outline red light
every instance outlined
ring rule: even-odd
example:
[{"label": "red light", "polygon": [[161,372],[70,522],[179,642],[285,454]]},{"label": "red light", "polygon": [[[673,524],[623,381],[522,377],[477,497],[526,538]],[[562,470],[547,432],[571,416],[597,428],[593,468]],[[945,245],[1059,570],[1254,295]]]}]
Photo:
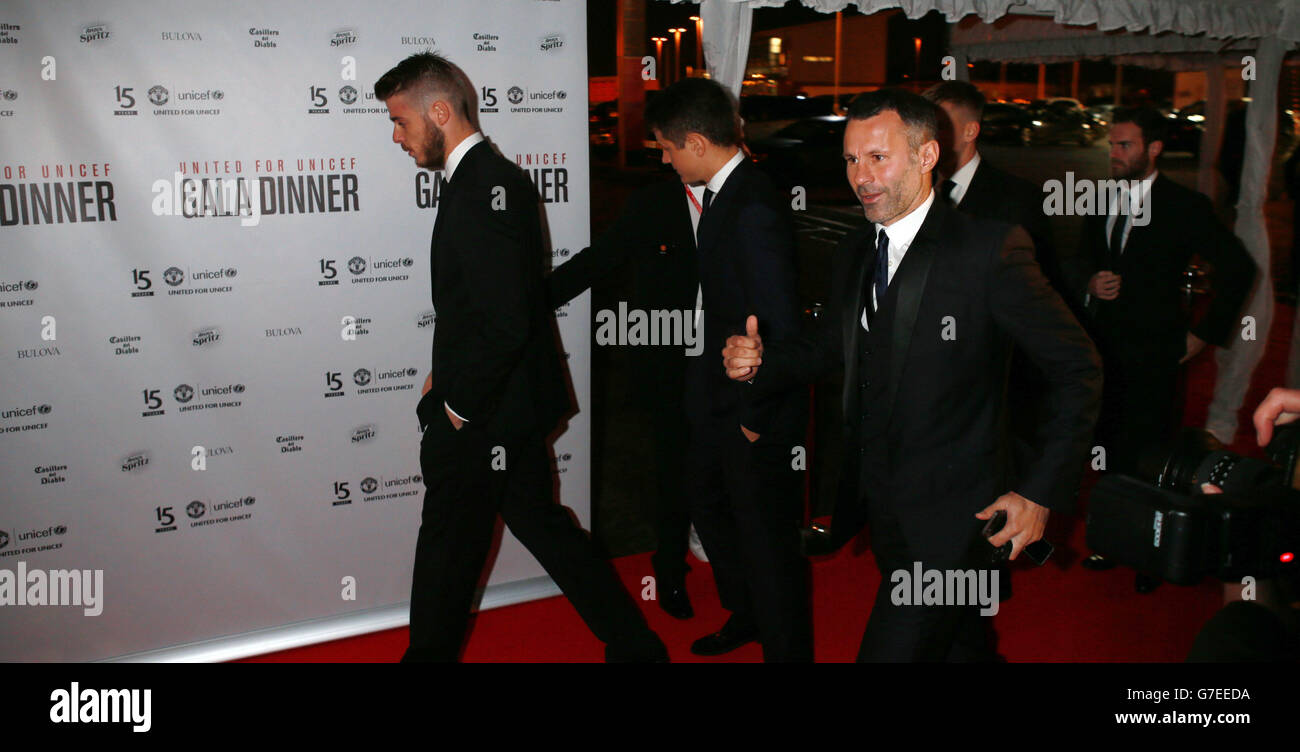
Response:
[{"label": "red light", "polygon": [[1280,561],[1284,563],[1290,563],[1294,558],[1294,554],[1290,552],[1287,552],[1280,555]]}]

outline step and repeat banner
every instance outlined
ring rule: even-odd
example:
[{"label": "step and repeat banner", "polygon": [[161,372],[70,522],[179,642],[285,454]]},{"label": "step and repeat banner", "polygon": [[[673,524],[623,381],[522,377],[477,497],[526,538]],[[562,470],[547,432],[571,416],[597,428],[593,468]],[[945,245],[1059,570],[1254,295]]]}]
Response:
[{"label": "step and repeat banner", "polygon": [[[419,170],[398,146],[372,84],[390,67],[414,51],[436,50],[464,68],[478,89],[481,128],[496,147],[530,174],[544,203],[554,264],[589,241],[585,5],[577,0],[301,0],[206,3],[170,0],[0,1],[0,634],[0,660],[88,660],[115,657],[324,619],[341,618],[406,603],[423,493],[415,409],[428,368],[436,314],[430,303],[429,246],[443,173]],[[589,522],[589,424],[581,411],[554,445],[561,501]],[[587,405],[589,354],[587,297],[557,313],[579,404]],[[507,532],[488,583],[488,593],[545,574]]]}]

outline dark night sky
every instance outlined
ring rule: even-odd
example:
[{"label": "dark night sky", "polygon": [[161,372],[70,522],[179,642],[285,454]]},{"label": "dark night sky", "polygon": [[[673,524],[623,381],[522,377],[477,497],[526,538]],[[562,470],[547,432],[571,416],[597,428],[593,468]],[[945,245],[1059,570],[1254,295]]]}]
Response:
[{"label": "dark night sky", "polygon": [[[615,54],[617,19],[617,0],[588,0],[588,44],[589,76],[607,76],[615,74]],[[700,5],[693,3],[670,3],[659,0],[646,0],[647,50],[653,50],[653,44],[648,41],[649,36],[668,36],[666,29],[674,27],[686,27],[692,30],[683,36],[684,48],[689,38],[693,43],[693,22],[688,21],[690,16],[698,15]],[[754,31],[826,19],[831,16],[809,9],[794,0],[785,7],[760,9],[754,12]]]}]

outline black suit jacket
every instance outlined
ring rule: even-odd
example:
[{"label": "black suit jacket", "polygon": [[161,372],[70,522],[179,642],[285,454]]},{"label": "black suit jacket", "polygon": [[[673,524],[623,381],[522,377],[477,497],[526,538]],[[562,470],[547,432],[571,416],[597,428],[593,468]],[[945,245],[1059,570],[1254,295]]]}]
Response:
[{"label": "black suit jacket", "polygon": [[1119,296],[1112,302],[1093,298],[1087,307],[1090,328],[1103,352],[1128,360],[1158,359],[1175,362],[1185,354],[1189,320],[1181,301],[1184,295],[1182,275],[1194,253],[1213,265],[1214,296],[1204,319],[1190,330],[1204,341],[1221,346],[1229,344],[1239,323],[1237,316],[1256,276],[1255,265],[1238,238],[1216,219],[1209,199],[1161,174],[1153,182],[1149,198],[1149,224],[1132,227],[1122,253],[1112,261],[1106,229],[1107,216],[1088,217],[1084,224],[1083,263],[1072,284],[1073,293],[1082,304],[1090,277],[1106,268],[1122,276]]},{"label": "black suit jacket", "polygon": [[432,349],[432,387],[416,408],[422,426],[446,420],[444,401],[460,416],[496,437],[549,433],[571,408],[557,345],[555,319],[546,297],[544,274],[548,262],[536,190],[525,174],[484,140],[467,151],[441,194],[431,244],[432,301],[437,314]]},{"label": "black suit jacket", "polygon": [[746,159],[737,165],[701,217],[698,229],[698,259],[703,298],[703,349],[699,356],[687,359],[686,406],[689,419],[697,423],[710,418],[733,419],[746,428],[771,441],[799,442],[806,432],[807,392],[800,389],[772,390],[758,394],[750,384],[728,380],[720,355],[728,336],[744,333],[747,316],[756,315],[761,336],[775,339],[792,338],[799,332],[799,313],[796,293],[797,279],[794,263],[795,241],[788,199],[777,192],[769,178]]},{"label": "black suit jacket", "polygon": [[[908,250],[873,321],[874,339],[861,329],[860,316],[867,298],[863,293],[875,261],[874,224],[847,234],[835,254],[831,307],[816,334],[787,341],[765,340],[764,359],[753,386],[778,389],[806,381],[843,364],[846,459],[831,534],[838,545],[854,537],[866,520],[868,504],[897,518],[906,547],[916,556],[957,565],[979,523],[972,515],[1010,490],[1051,509],[1069,508],[1083,469],[1100,399],[1100,367],[1093,344],[1038,269],[1029,237],[1020,227],[969,218],[937,198]],[[1012,485],[1005,408],[1009,361],[1013,345],[1020,347],[1045,375],[1049,397],[1039,433],[1042,452]]]},{"label": "black suit jacket", "polygon": [[[546,280],[552,306],[559,306],[595,285],[627,274],[631,276],[627,307],[641,310],[693,311],[699,282],[694,230],[684,185],[677,180],[659,182],[638,190],[627,201],[621,214],[593,243],[556,268]],[[666,403],[665,409],[682,410],[688,347],[659,345],[629,348],[636,386],[656,403]]]},{"label": "black suit jacket", "polygon": [[1047,218],[1043,211],[1043,191],[1030,182],[999,169],[981,154],[980,162],[957,209],[974,217],[994,220],[1023,227],[1032,238],[1036,258],[1049,282],[1064,296],[1066,290]]}]

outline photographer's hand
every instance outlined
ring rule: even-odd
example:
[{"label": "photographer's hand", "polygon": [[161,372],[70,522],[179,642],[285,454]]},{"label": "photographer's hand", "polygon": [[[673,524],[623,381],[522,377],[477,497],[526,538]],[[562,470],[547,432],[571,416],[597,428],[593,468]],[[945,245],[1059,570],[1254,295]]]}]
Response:
[{"label": "photographer's hand", "polygon": [[1267,445],[1272,439],[1274,426],[1290,423],[1300,417],[1300,390],[1277,388],[1273,388],[1257,408],[1252,419],[1257,433],[1257,444],[1262,447]]}]

